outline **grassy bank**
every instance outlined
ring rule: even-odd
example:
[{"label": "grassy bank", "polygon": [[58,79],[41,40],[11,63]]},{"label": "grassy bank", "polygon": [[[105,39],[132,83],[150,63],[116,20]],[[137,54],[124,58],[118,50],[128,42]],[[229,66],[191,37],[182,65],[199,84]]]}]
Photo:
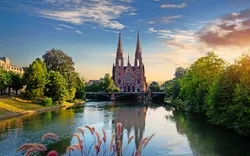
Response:
[{"label": "grassy bank", "polygon": [[84,101],[76,100],[70,103],[68,102],[62,105],[52,106],[47,107],[33,101],[28,101],[13,97],[4,97],[0,98],[0,120],[6,119],[19,116],[33,114],[40,113],[48,111],[50,111],[61,108],[66,108],[73,107],[84,104]]}]

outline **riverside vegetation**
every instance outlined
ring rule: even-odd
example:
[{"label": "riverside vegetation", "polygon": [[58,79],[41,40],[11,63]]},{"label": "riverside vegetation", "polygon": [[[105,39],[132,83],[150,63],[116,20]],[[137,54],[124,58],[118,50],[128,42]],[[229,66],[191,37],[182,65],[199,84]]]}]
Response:
[{"label": "riverside vegetation", "polygon": [[[116,125],[116,129],[115,133],[113,133],[109,143],[107,142],[108,140],[106,132],[104,129],[102,129],[103,137],[101,138],[100,134],[96,131],[94,127],[89,126],[85,126],[85,127],[90,133],[93,137],[93,141],[91,145],[87,145],[85,139],[85,135],[86,135],[83,128],[77,128],[77,132],[72,135],[76,138],[77,142],[77,143],[71,146],[69,146],[66,150],[66,154],[70,155],[68,156],[79,155],[85,156],[92,155],[100,155],[104,156],[108,155],[112,156],[117,154],[118,155],[126,155],[127,149],[134,136],[130,136],[128,140],[127,144],[124,145],[122,141],[122,123],[117,123]],[[29,156],[35,153],[41,152],[48,153],[47,156],[57,156],[58,154],[55,150],[49,151],[47,151],[47,149],[45,145],[38,143],[28,143],[21,145],[17,150],[17,152],[20,152],[25,153],[25,156]],[[153,134],[149,137],[144,138],[141,142],[138,149],[134,149],[132,156],[138,156],[142,155],[143,149],[144,149],[155,134]],[[59,139],[55,133],[46,133],[42,138],[43,143],[47,139],[49,139],[57,141]]]},{"label": "riverside vegetation", "polygon": [[[90,91],[94,90],[90,87],[86,88],[85,80],[76,72],[74,67],[74,63],[71,57],[67,55],[61,50],[52,49],[52,50],[46,52],[42,57],[42,59],[38,58],[32,62],[29,66],[24,69],[24,74],[22,75],[9,71],[7,71],[0,67],[0,86],[1,96],[8,87],[8,95],[11,96],[10,89],[11,88],[15,90],[17,95],[19,90],[23,90],[21,92],[20,98],[25,100],[32,101],[32,103],[36,104],[38,103],[44,106],[61,105],[66,104],[69,102],[73,102],[77,99],[84,100],[85,98],[85,90]],[[106,74],[99,85],[100,91],[112,92],[119,91],[119,90],[114,84],[109,74]],[[1,114],[4,114],[6,111],[4,109],[0,109]],[[17,101],[10,98],[8,98],[8,101]],[[3,103],[5,102],[1,100]]]},{"label": "riverside vegetation", "polygon": [[177,106],[187,111],[198,112],[206,115],[207,120],[211,123],[224,127],[228,129],[232,129],[241,134],[246,136],[250,136],[250,65],[250,57],[248,52],[243,53],[232,65],[220,58],[214,52],[210,52],[205,56],[200,58],[196,61],[187,69],[180,67],[176,69],[175,78],[165,83],[166,87],[166,95],[172,98],[172,104]]}]

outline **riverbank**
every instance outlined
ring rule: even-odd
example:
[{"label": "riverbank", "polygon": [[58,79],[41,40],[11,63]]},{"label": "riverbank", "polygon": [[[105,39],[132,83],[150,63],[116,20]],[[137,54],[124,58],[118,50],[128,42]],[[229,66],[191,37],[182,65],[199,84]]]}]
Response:
[{"label": "riverbank", "polygon": [[3,120],[18,117],[26,115],[30,115],[42,113],[49,111],[52,111],[63,108],[68,108],[72,107],[83,106],[85,102],[86,101],[83,101],[77,100],[71,103],[68,102],[62,105],[48,106],[50,107],[43,106],[37,103],[35,103],[31,101],[23,100],[18,98],[10,97],[6,97],[4,98],[0,98],[0,120]]}]

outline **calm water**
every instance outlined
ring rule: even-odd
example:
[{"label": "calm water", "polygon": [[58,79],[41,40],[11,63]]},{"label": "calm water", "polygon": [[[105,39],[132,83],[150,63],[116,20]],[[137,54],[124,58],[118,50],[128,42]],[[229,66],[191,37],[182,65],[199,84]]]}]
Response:
[{"label": "calm water", "polygon": [[[73,136],[77,127],[82,127],[86,125],[92,125],[100,134],[103,127],[106,131],[109,139],[113,131],[115,123],[122,122],[124,126],[123,135],[123,144],[126,144],[128,136],[134,135],[135,139],[131,143],[128,148],[127,155],[131,155],[133,151],[138,145],[142,138],[147,137],[154,133],[155,135],[143,151],[143,155],[179,155],[183,156],[187,155],[224,156],[228,156],[235,155],[240,156],[249,155],[250,151],[250,141],[236,134],[219,128],[206,123],[198,116],[191,116],[184,113],[169,106],[158,106],[151,104],[147,106],[141,104],[126,106],[120,103],[104,102],[87,102],[84,108],[65,109],[32,116],[28,116],[15,119],[0,121],[0,156],[8,156],[21,155],[21,153],[16,153],[17,148],[24,143],[36,142],[41,143],[41,136],[46,133],[51,132],[55,133],[59,136],[60,141],[54,143],[50,142],[46,142],[48,149],[55,149],[63,154],[68,145],[72,145],[77,142]],[[89,146],[92,142],[92,138],[86,130],[86,141]]]}]

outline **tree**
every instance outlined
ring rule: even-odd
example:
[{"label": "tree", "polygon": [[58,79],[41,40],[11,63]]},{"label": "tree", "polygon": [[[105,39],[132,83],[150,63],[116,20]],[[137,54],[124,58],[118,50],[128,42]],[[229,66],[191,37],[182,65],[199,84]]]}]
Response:
[{"label": "tree", "polygon": [[82,99],[84,99],[86,95],[85,89],[86,87],[85,82],[83,78],[81,79],[79,76],[77,79],[77,86],[76,91],[75,98]]},{"label": "tree", "polygon": [[60,50],[53,49],[49,51],[48,51],[43,55],[43,59],[46,65],[46,68],[50,71],[56,71],[60,73],[65,79],[67,83],[67,85],[68,95],[67,100],[73,100],[74,97],[76,92],[77,83],[77,78],[78,76],[76,72],[75,73],[74,63],[71,57],[67,55],[62,51]]},{"label": "tree", "polygon": [[220,74],[225,68],[225,62],[220,58],[212,52],[209,52],[206,56],[199,58],[195,63],[191,65],[190,69],[187,72],[180,80],[180,96],[182,100],[187,101],[187,105],[186,107],[190,110],[196,111],[197,112],[201,112],[205,111],[206,107],[205,102],[206,96],[208,92],[210,87]]},{"label": "tree", "polygon": [[27,68],[26,69],[24,75],[24,81],[26,85],[26,88],[25,97],[29,99],[35,99],[42,98],[44,94],[45,85],[48,83],[47,75],[47,71],[42,60],[39,58],[38,58]]},{"label": "tree", "polygon": [[173,80],[169,80],[164,83],[165,89],[166,97],[171,98],[172,98],[173,90]]},{"label": "tree", "polygon": [[102,91],[109,92],[119,92],[119,88],[116,87],[110,75],[108,74],[109,73],[105,74],[104,78],[100,79],[100,83],[99,85]]},{"label": "tree", "polygon": [[73,62],[72,58],[67,55],[62,51],[60,50],[53,49],[51,50],[46,52],[42,57],[46,65],[47,70],[51,70],[56,71],[61,73],[61,74],[65,72],[70,72],[75,70],[74,66],[74,62]]},{"label": "tree", "polygon": [[11,75],[12,82],[11,87],[13,89],[16,91],[16,96],[18,94],[18,90],[22,89],[24,85],[23,84],[23,80],[22,75],[21,75],[17,73],[12,72]]},{"label": "tree", "polygon": [[[3,94],[3,90],[4,90],[12,84],[12,81],[10,73],[5,70],[4,69],[0,67],[0,84],[1,96]],[[9,95],[10,93],[10,88],[9,90]]]},{"label": "tree", "polygon": [[49,82],[46,86],[47,90],[45,95],[52,98],[54,102],[59,102],[59,104],[61,104],[67,100],[68,92],[66,87],[67,83],[63,76],[58,72],[52,71],[50,71],[49,74]]},{"label": "tree", "polygon": [[149,86],[150,90],[156,92],[160,91],[160,87],[158,83],[159,82],[153,81]]}]

